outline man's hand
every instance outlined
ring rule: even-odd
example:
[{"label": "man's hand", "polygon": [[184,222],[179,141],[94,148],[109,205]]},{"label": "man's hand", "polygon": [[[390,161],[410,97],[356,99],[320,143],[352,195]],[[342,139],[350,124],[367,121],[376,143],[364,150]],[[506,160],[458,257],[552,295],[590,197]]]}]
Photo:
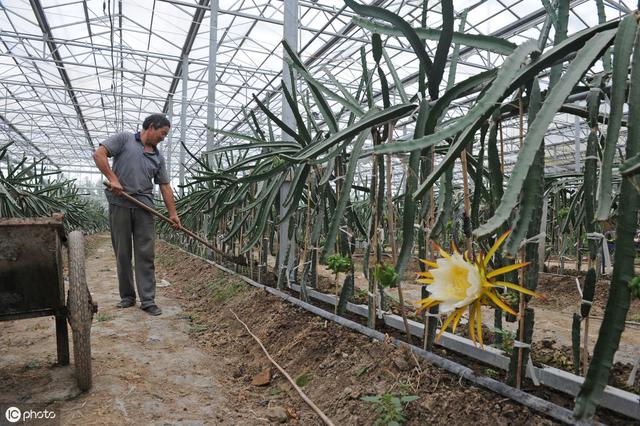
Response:
[{"label": "man's hand", "polygon": [[113,194],[117,196],[121,196],[124,190],[118,179],[116,178],[117,179],[110,180],[109,183],[109,189]]},{"label": "man's hand", "polygon": [[182,228],[181,222],[179,217],[176,211],[175,203],[173,195],[173,192],[169,183],[164,184],[160,184],[160,189],[161,193],[169,214],[169,218],[173,221],[172,227],[177,230]]},{"label": "man's hand", "polygon": [[178,215],[176,214],[169,216],[169,218],[174,222],[172,225],[173,229],[175,229],[177,230],[181,228],[182,227],[180,219]]}]

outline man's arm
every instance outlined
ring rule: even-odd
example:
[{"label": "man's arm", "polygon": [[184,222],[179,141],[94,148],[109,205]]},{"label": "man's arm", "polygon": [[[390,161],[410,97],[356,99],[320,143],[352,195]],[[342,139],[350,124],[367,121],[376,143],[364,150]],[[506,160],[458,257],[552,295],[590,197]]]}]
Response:
[{"label": "man's arm", "polygon": [[108,159],[108,152],[106,148],[102,145],[93,153],[93,158],[97,167],[107,179],[111,185],[110,189],[115,195],[120,196],[123,190],[123,188],[118,178],[110,167]]},{"label": "man's arm", "polygon": [[177,229],[181,228],[181,222],[176,210],[174,198],[172,189],[170,183],[160,184],[160,189],[164,202],[169,214],[169,218],[174,222],[173,228]]}]

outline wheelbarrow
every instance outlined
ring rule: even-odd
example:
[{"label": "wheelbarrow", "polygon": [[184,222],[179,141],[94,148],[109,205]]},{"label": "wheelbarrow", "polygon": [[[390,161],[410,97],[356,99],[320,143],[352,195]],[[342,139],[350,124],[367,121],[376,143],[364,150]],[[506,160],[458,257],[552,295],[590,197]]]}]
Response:
[{"label": "wheelbarrow", "polygon": [[[84,239],[81,231],[74,231],[65,236],[61,214],[48,218],[18,218],[0,219],[0,321],[14,320],[54,315],[56,327],[57,359],[60,365],[69,365],[69,343],[67,321],[72,330],[75,371],[78,387],[83,391],[90,389],[92,384],[90,333],[93,313],[97,312],[97,306],[92,301],[86,282],[84,256]],[[63,244],[68,250],[68,293],[65,293],[65,281],[63,277]]]}]

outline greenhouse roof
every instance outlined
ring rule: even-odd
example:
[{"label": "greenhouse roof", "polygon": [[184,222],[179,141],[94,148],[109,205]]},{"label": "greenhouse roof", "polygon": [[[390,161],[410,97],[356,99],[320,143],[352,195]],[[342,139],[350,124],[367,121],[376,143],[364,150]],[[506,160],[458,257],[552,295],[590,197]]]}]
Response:
[{"label": "greenhouse roof", "polygon": [[[217,41],[215,98],[209,92],[210,0],[189,1],[167,0],[124,1],[66,0],[5,0],[0,3],[0,38],[2,42],[0,61],[0,90],[3,96],[0,111],[0,145],[13,140],[12,155],[43,157],[66,174],[97,173],[90,155],[102,140],[117,131],[139,129],[143,118],[150,113],[165,112],[172,118],[172,132],[164,145],[165,155],[173,158],[172,175],[177,176],[183,89],[182,66],[187,61],[185,146],[195,154],[204,152],[207,140],[207,114],[212,98],[215,109],[214,127],[225,130],[249,131],[244,126],[247,107],[254,108],[253,94],[279,113],[283,58],[282,37],[285,2],[251,0],[220,1],[217,22]],[[353,22],[355,14],[340,0],[299,0],[298,53],[313,75],[330,86],[334,77],[346,87],[356,91],[362,74],[360,48],[365,47],[369,64],[374,63],[370,53],[371,30]],[[457,29],[466,33],[498,36],[517,44],[538,39],[548,13],[542,3],[520,0],[462,0],[454,2]],[[575,140],[584,138],[588,130],[585,124],[575,123],[573,117],[559,115],[554,127],[549,130],[547,166],[557,173],[575,169]],[[502,54],[463,47],[455,72],[455,83],[499,64],[505,59]],[[415,81],[418,65],[409,43],[402,37],[384,38],[386,48],[402,80],[409,84]],[[598,24],[596,1],[572,0],[568,34]],[[374,0],[374,4],[399,14],[414,26],[420,26],[422,1]],[[633,6],[629,1],[604,0],[605,17],[608,21],[630,12]],[[514,162],[519,139],[515,129],[505,128],[504,138],[508,161]],[[425,26],[436,29],[441,26],[440,2],[430,2]],[[411,122],[397,128],[398,136],[411,132]],[[406,86],[410,95],[417,93],[416,83]],[[434,52],[435,41],[427,41],[427,49]],[[449,114],[464,113],[465,105],[459,105],[460,109]],[[222,136],[217,136],[216,143],[224,143]]]}]

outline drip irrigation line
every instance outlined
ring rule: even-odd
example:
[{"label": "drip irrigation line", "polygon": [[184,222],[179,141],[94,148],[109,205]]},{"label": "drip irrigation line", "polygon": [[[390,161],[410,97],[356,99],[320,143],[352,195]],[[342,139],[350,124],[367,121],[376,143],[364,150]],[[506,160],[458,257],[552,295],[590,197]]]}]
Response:
[{"label": "drip irrigation line", "polygon": [[528,393],[486,376],[478,375],[470,368],[390,336],[305,302],[274,288],[263,285],[245,276],[227,268],[213,261],[200,257],[177,246],[179,250],[201,259],[221,270],[237,277],[249,284],[267,292],[323,318],[360,333],[370,338],[383,342],[388,342],[398,347],[405,347],[428,362],[436,366],[467,380],[476,385],[487,389],[508,398],[565,424],[582,426],[591,425],[602,426],[602,423],[591,421],[579,421],[574,418],[572,411],[546,400]]}]

